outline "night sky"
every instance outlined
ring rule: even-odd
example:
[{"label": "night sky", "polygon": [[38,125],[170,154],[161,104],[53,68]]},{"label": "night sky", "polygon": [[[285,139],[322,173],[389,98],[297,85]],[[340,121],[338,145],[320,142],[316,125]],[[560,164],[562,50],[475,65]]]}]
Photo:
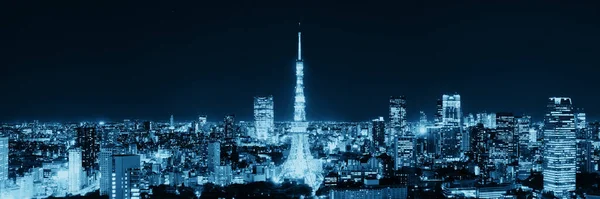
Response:
[{"label": "night sky", "polygon": [[590,117],[597,117],[600,113],[598,85],[600,68],[600,3],[592,1],[585,2],[480,0],[476,1],[404,1],[397,3],[378,1],[342,1],[338,4],[315,1],[192,1],[188,2],[168,1],[13,1],[0,4],[0,91],[0,121],[10,122],[27,120],[58,121],[143,119],[168,120],[170,114],[175,115],[175,120],[191,120],[201,114],[207,114],[210,121],[222,120],[224,114],[233,113],[241,120],[252,120],[253,96],[273,94],[276,121],[292,119],[297,20],[302,20],[307,106],[307,119],[313,120],[361,121],[388,115],[388,99],[390,95],[406,95],[409,119],[416,119],[421,109],[432,119],[436,101],[444,93],[458,93],[462,95],[463,112],[502,111],[531,114],[536,119],[542,119],[548,96],[570,96],[576,108],[584,108]]}]

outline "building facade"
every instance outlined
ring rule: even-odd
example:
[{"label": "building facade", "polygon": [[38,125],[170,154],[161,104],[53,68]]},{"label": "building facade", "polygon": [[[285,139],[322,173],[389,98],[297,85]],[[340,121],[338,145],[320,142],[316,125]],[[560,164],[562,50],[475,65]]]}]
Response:
[{"label": "building facade", "polygon": [[78,149],[70,149],[68,153],[69,155],[68,159],[69,165],[68,180],[69,178],[68,187],[68,191],[69,193],[77,195],[79,192],[81,188],[83,183],[82,174],[82,150],[77,148]]},{"label": "building facade", "polygon": [[254,115],[256,134],[256,138],[262,141],[266,141],[269,136],[274,130],[274,111],[273,96],[260,96],[254,98]]},{"label": "building facade", "polygon": [[97,129],[94,127],[80,127],[76,129],[77,133],[76,146],[81,149],[82,157],[82,165],[85,171],[90,171],[95,168],[97,157],[99,150],[99,143],[97,143]]},{"label": "building facade", "polygon": [[544,142],[543,167],[544,191],[551,192],[556,196],[560,198],[568,198],[571,191],[575,191],[576,167],[576,152],[575,119],[571,99],[564,97],[551,97],[548,101],[547,110],[544,121]]},{"label": "building facade", "polygon": [[8,175],[9,167],[8,169],[9,159],[9,138],[7,137],[0,137],[0,197],[1,197],[5,194],[6,194],[5,188],[6,184],[8,181]]},{"label": "building facade", "polygon": [[134,169],[140,169],[140,155],[113,155],[113,170],[111,182],[112,183],[111,190],[110,199],[129,199],[133,196],[131,188],[136,188],[132,186],[132,182],[131,173]]}]

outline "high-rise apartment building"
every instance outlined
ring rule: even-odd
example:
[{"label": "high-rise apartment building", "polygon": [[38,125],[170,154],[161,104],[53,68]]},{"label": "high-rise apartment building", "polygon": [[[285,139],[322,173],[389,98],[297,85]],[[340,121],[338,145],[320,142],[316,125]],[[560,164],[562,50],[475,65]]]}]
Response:
[{"label": "high-rise apartment building", "polygon": [[82,165],[85,171],[89,172],[95,168],[97,157],[99,150],[99,144],[97,141],[97,129],[94,127],[80,127],[76,129],[77,133],[76,146],[81,149],[82,157]]},{"label": "high-rise apartment building", "polygon": [[380,118],[372,120],[372,135],[374,146],[376,151],[380,151],[380,147],[381,148],[385,147],[385,122],[383,117],[380,117]]},{"label": "high-rise apartment building", "polygon": [[236,164],[238,159],[237,154],[237,145],[236,140],[240,138],[239,132],[236,127],[234,121],[235,123],[235,115],[231,114],[224,117],[224,138],[222,143],[221,141],[221,165],[230,165],[234,168],[236,168]]},{"label": "high-rise apartment building", "polygon": [[517,177],[522,180],[523,180],[530,176],[530,171],[533,165],[532,164],[534,160],[533,155],[530,149],[531,133],[532,130],[531,125],[531,116],[521,116],[516,118],[516,130],[515,132],[518,136],[517,157],[518,155],[518,173]]},{"label": "high-rise apartment building", "polygon": [[4,187],[5,189],[6,184],[8,181],[8,175],[9,167],[8,169],[9,159],[9,138],[7,137],[0,137],[0,197],[1,197],[6,193]]},{"label": "high-rise apartment building", "polygon": [[69,170],[68,175],[68,192],[72,194],[77,195],[79,192],[81,188],[83,183],[82,180],[83,175],[82,172],[83,168],[82,167],[82,150],[78,148],[74,149],[70,149],[68,153]]},{"label": "high-rise apartment building", "polygon": [[436,112],[434,116],[434,125],[437,126],[443,126],[443,101],[442,99],[438,99],[436,102]]},{"label": "high-rise apartment building", "polygon": [[99,155],[100,178],[99,180],[101,182],[99,183],[100,189],[100,195],[110,195],[111,187],[111,183],[113,167],[113,159],[112,157],[113,153],[113,149],[111,148],[101,148]]},{"label": "high-rise apartment building", "polygon": [[256,134],[256,138],[263,141],[267,140],[271,132],[273,132],[274,126],[274,109],[273,96],[260,96],[254,98],[254,115]]},{"label": "high-rise apartment building", "polygon": [[576,153],[575,118],[573,110],[571,98],[561,97],[551,97],[548,101],[547,110],[544,122],[544,140],[543,169],[544,191],[549,192],[553,192],[554,196],[561,198],[570,198],[570,192],[575,191],[576,169]]},{"label": "high-rise apartment building", "polygon": [[207,156],[208,162],[207,161],[208,171],[210,172],[214,172],[216,167],[221,165],[221,159],[220,154],[221,156],[220,143],[218,142],[212,142],[208,144],[208,158]]},{"label": "high-rise apartment building", "polygon": [[133,188],[131,181],[132,179],[131,174],[134,169],[140,169],[140,155],[113,155],[113,170],[111,182],[112,186],[111,187],[110,199],[129,199],[134,196],[131,189]]},{"label": "high-rise apartment building", "polygon": [[518,154],[517,155],[518,149],[518,134],[515,133],[516,127],[516,121],[515,117],[513,113],[496,113],[496,120],[497,128],[496,126],[497,139],[495,139],[499,142],[504,142],[503,144],[508,147],[506,150],[510,159],[507,162],[511,163],[517,160]]},{"label": "high-rise apartment building", "polygon": [[390,127],[391,129],[397,131],[391,134],[394,136],[397,136],[405,133],[407,129],[406,114],[406,98],[403,96],[391,96],[390,99],[389,103],[390,121]]},{"label": "high-rise apartment building", "polygon": [[407,124],[406,98],[403,96],[391,96],[389,104],[390,118],[390,129],[388,139],[392,141],[392,145],[394,149],[395,167],[396,170],[404,166],[408,166],[409,167],[414,166],[415,162],[414,153],[414,145],[415,139],[413,134],[409,132]]}]

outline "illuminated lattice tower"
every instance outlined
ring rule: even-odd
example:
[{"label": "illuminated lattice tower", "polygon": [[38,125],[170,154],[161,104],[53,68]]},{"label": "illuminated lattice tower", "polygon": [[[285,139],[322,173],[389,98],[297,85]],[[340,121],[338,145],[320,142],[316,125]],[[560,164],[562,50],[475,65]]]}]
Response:
[{"label": "illuminated lattice tower", "polygon": [[293,179],[302,180],[313,189],[313,194],[319,187],[323,180],[321,160],[314,159],[310,152],[307,132],[308,122],[306,121],[304,88],[303,83],[303,61],[301,57],[301,33],[298,31],[298,58],[296,62],[296,83],[295,92],[294,115],[294,121],[292,122],[291,133],[292,142],[289,154],[286,160],[282,166],[282,170],[278,180],[287,179]]}]

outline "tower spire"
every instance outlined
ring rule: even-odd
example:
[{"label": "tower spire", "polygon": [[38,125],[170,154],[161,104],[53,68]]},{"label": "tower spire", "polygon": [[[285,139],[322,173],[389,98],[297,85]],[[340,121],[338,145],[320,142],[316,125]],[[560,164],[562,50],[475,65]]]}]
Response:
[{"label": "tower spire", "polygon": [[298,24],[298,28],[299,26],[298,35],[298,60],[302,60],[301,51],[301,31],[300,27],[301,25],[299,21]]}]

